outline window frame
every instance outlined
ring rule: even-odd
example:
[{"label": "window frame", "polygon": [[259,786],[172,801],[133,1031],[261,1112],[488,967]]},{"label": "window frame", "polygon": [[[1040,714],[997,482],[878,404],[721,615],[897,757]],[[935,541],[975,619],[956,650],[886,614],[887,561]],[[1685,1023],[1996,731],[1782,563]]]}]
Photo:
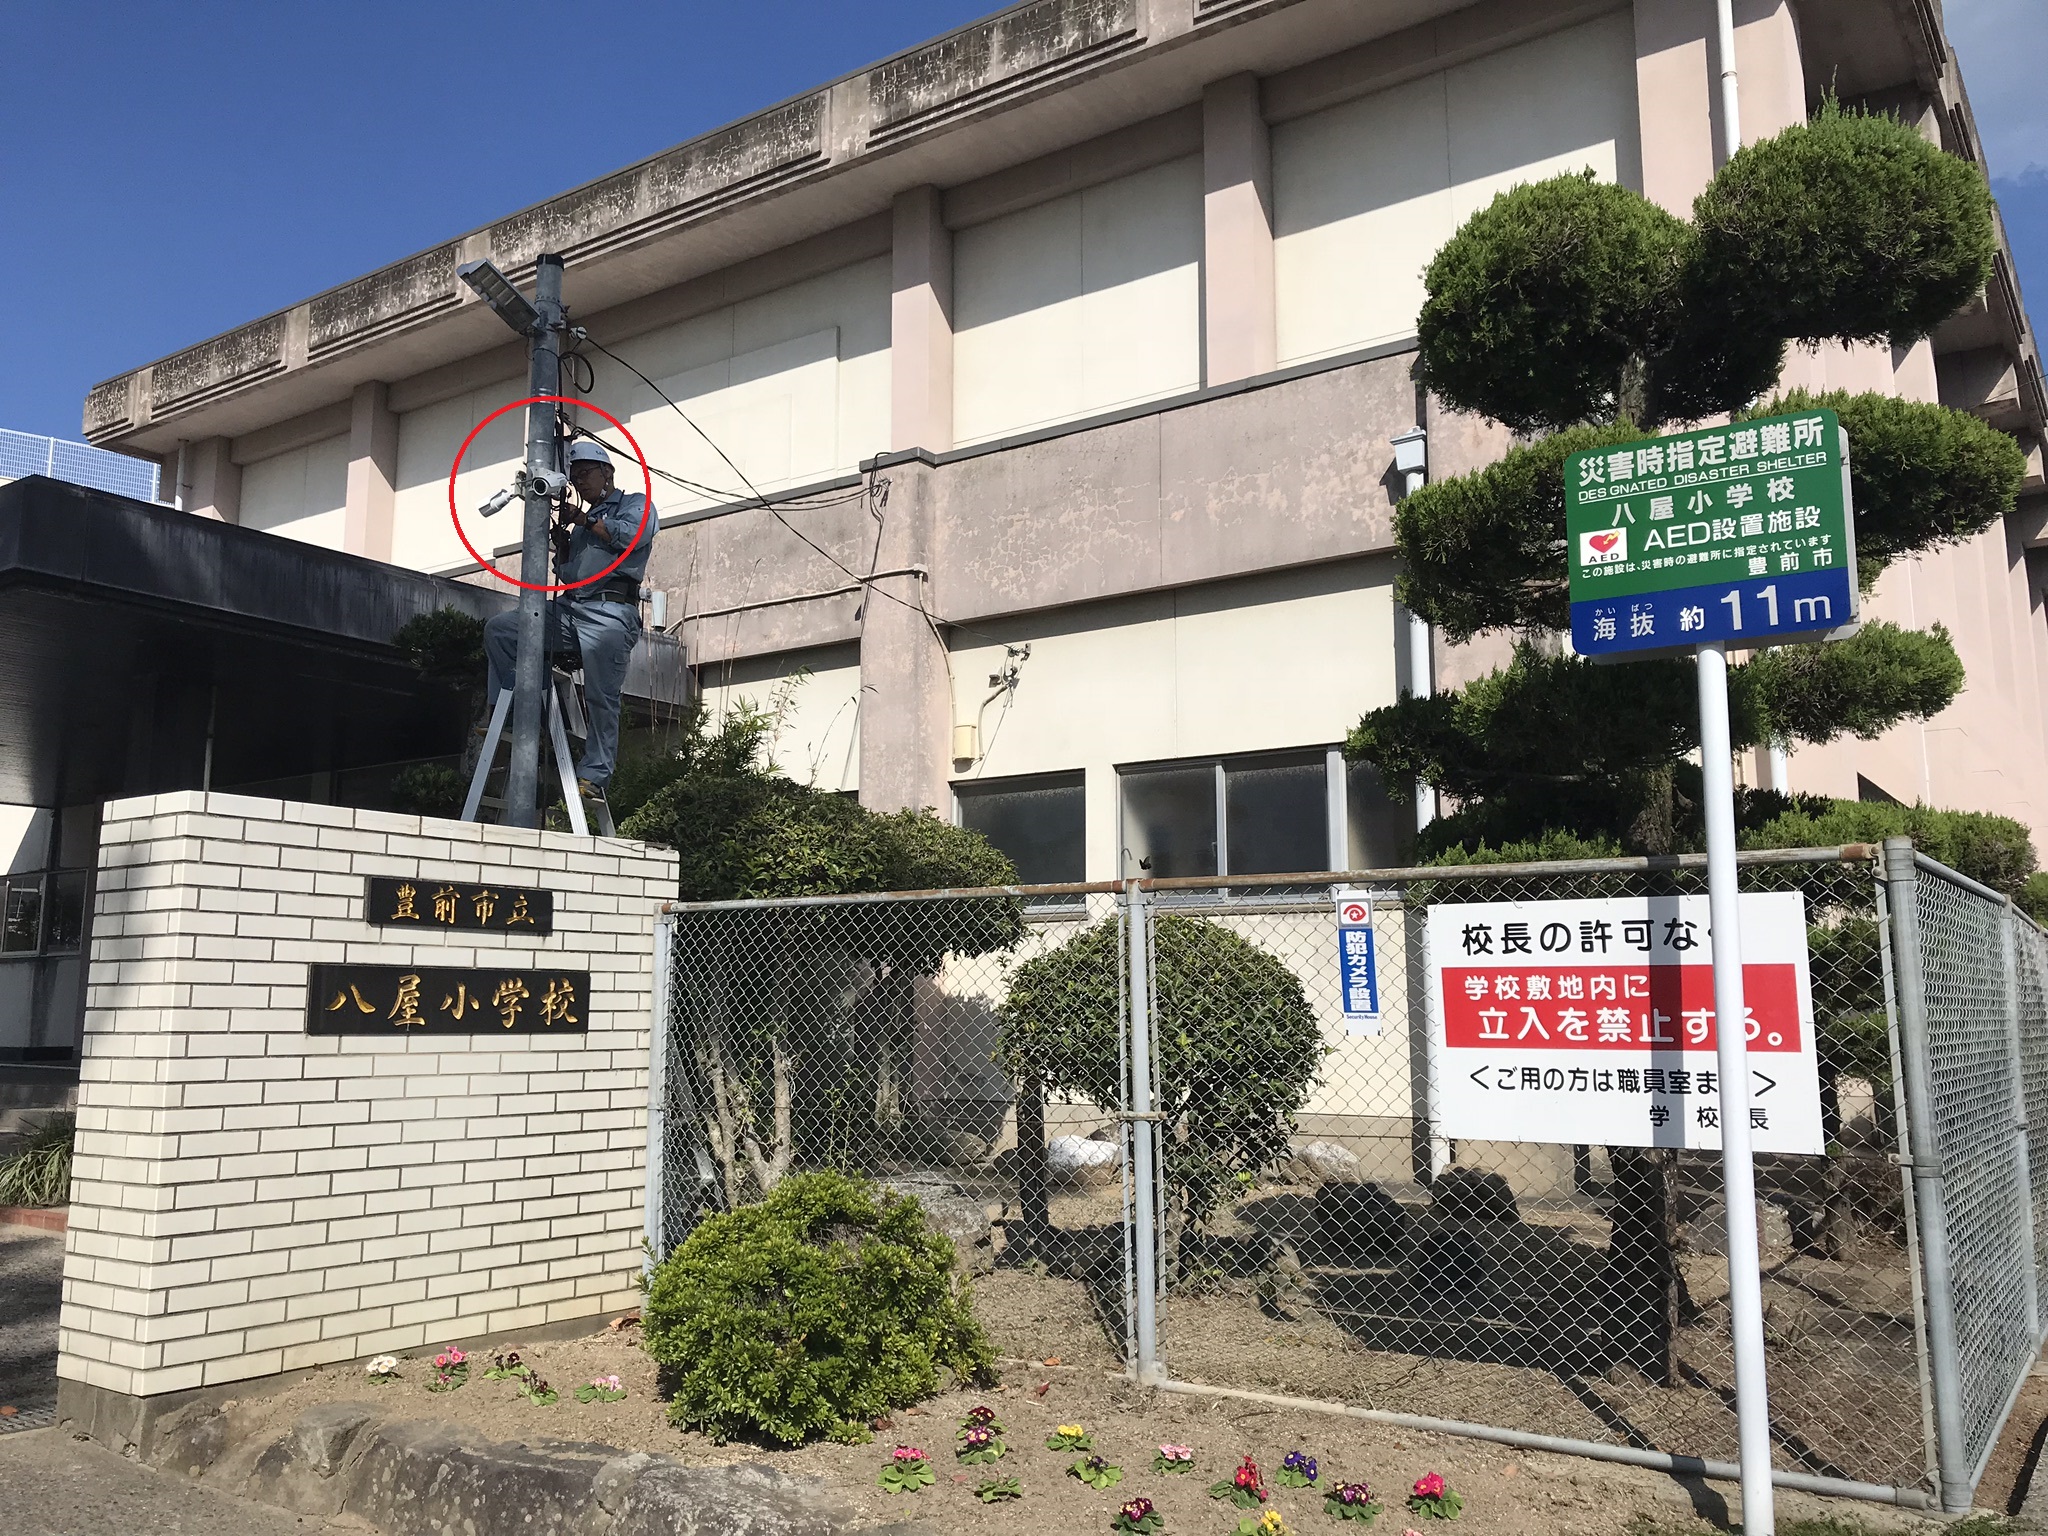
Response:
[{"label": "window frame", "polygon": [[[88,868],[45,868],[0,875],[0,964],[30,962],[51,957],[65,957],[84,954],[89,947],[93,894],[93,871]],[[52,892],[58,881],[76,876],[81,888],[81,940],[76,946],[57,948],[51,947]],[[16,889],[36,891],[35,939],[32,945],[19,949],[5,949],[4,928]]]},{"label": "window frame", "polygon": [[[1150,873],[1138,868],[1130,842],[1124,782],[1126,775],[1208,766],[1212,772],[1216,834],[1216,878],[1240,878],[1250,886],[1275,875],[1342,872],[1350,862],[1350,769],[1340,745],[1324,743],[1300,747],[1264,749],[1253,752],[1205,755],[1176,759],[1145,760],[1113,765],[1117,780],[1116,812],[1119,879],[1145,878]],[[1254,873],[1235,872],[1230,866],[1228,782],[1232,769],[1309,765],[1320,753],[1324,775],[1324,868],[1319,870]]]},{"label": "window frame", "polygon": [[[1084,767],[994,777],[957,779],[948,783],[952,798],[952,824],[965,829],[963,800],[974,799],[978,790],[991,795],[1003,793],[1025,793],[1056,789],[1073,789],[1081,792],[1080,860],[1083,880],[1048,884],[1086,883],[1087,855],[1087,771]],[[1026,903],[1026,913],[1057,910],[1063,914],[1086,901],[1082,894],[1042,896]]]}]

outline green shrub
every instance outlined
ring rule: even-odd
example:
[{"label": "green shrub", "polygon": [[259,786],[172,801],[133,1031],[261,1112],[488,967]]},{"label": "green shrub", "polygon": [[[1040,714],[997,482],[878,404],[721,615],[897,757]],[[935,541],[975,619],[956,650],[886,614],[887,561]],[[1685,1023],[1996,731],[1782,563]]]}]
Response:
[{"label": "green shrub", "polygon": [[1874,801],[1836,801],[1821,815],[1800,809],[1779,817],[1740,837],[1741,846],[1752,848],[1822,847],[1853,843],[1876,843],[1893,836],[1910,836],[1920,852],[1985,885],[2019,897],[2036,869],[2036,855],[2026,828],[2016,820],[1988,813],[1947,810]]},{"label": "green shrub", "polygon": [[[1224,1203],[1238,1183],[1287,1153],[1294,1114],[1305,1100],[1323,1055],[1320,1028],[1296,974],[1262,948],[1203,918],[1167,913],[1154,921],[1153,981],[1158,1007],[1157,1069],[1154,1086],[1164,1173],[1178,1215],[1195,1224]],[[1019,967],[999,1014],[998,1055],[1018,1077],[1033,1077],[1049,1091],[1071,1093],[1099,1105],[1116,1105],[1121,1099],[1120,988],[1121,923],[1112,918]]]},{"label": "green shrub", "polygon": [[1499,461],[1473,473],[1430,483],[1401,501],[1396,511],[1396,534],[1405,562],[1396,587],[1400,600],[1460,643],[1488,629],[1568,629],[1570,624],[1565,549],[1563,462],[1573,452],[1637,440],[1642,435],[1631,422],[1562,431],[1533,445],[1511,449]]},{"label": "green shrub", "polygon": [[1842,110],[1829,103],[1815,119],[1738,151],[1693,204],[1698,235],[1687,258],[1686,299],[1728,328],[1800,340],[1911,344],[1967,303],[1989,277],[1995,244],[1989,190],[1982,172],[1893,118]]},{"label": "green shrub", "polygon": [[461,689],[482,689],[485,662],[483,621],[459,609],[449,606],[414,616],[403,625],[393,637],[393,643],[424,677]]},{"label": "green shrub", "polygon": [[2037,872],[2028,877],[2015,894],[2015,902],[2038,923],[2048,924],[2048,874]]},{"label": "green shrub", "polygon": [[928,1229],[916,1201],[879,1194],[870,1186],[836,1173],[805,1173],[783,1179],[765,1201],[706,1219],[651,1276],[643,1314],[645,1346],[675,1381],[670,1419],[719,1436],[756,1435],[785,1444],[799,1444],[926,1398],[938,1390],[941,1367],[979,1383],[992,1379],[993,1351],[974,1317],[965,1283],[953,1273],[953,1244]]},{"label": "green shrub", "polygon": [[1836,412],[1850,441],[1851,490],[1858,561],[1868,576],[1898,556],[1965,539],[1992,526],[2011,511],[2025,473],[2025,458],[2012,439],[1965,411],[1878,394],[1793,390],[1743,413],[1740,419],[1825,408]]},{"label": "green shrub", "polygon": [[1627,410],[1618,395],[1629,359],[1654,352],[1672,313],[1681,255],[1690,234],[1685,224],[1641,195],[1584,172],[1513,187],[1475,215],[1441,248],[1426,271],[1427,298],[1418,318],[1422,380],[1450,404],[1498,420],[1517,432],[1560,428]]},{"label": "green shrub", "polygon": [[0,1161],[0,1205],[51,1207],[68,1203],[76,1119],[67,1113],[50,1116],[29,1133],[24,1143]]},{"label": "green shrub", "polygon": [[467,790],[467,780],[458,770],[445,764],[421,763],[404,768],[392,779],[391,796],[393,806],[401,812],[423,816],[452,817],[460,813]]}]

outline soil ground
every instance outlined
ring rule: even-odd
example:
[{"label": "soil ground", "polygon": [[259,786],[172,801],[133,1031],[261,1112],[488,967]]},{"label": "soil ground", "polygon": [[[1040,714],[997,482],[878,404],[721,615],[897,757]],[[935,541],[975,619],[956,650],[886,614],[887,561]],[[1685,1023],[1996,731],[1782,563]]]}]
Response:
[{"label": "soil ground", "polygon": [[[1319,1459],[1324,1482],[1366,1479],[1387,1508],[1373,1529],[1398,1534],[1409,1523],[1400,1501],[1417,1475],[1438,1470],[1469,1501],[1456,1529],[1474,1536],[1623,1536],[1633,1520],[1672,1536],[1725,1524],[1737,1502],[1734,1489],[1678,1481],[1624,1467],[1397,1430],[1336,1416],[1137,1389],[1122,1378],[1085,1289],[1077,1283],[1010,1269],[977,1282],[977,1309],[1002,1355],[1002,1385],[984,1392],[950,1392],[894,1417],[869,1446],[819,1444],[790,1449],[714,1441],[670,1427],[655,1394],[655,1372],[632,1325],[596,1336],[523,1346],[521,1355],[561,1393],[560,1403],[540,1408],[519,1396],[514,1382],[475,1379],[452,1393],[427,1393],[431,1352],[405,1360],[397,1383],[370,1387],[359,1366],[311,1371],[235,1407],[236,1433],[280,1433],[311,1404],[345,1398],[373,1401],[395,1415],[452,1420],[497,1439],[587,1441],[658,1452],[698,1466],[758,1461],[825,1480],[874,1525],[909,1517],[936,1530],[1000,1536],[1106,1530],[1118,1505],[1139,1493],[1155,1500],[1170,1532],[1231,1532],[1242,1514],[1206,1494],[1247,1453],[1272,1477],[1288,1450],[1301,1449]],[[957,1422],[978,1401],[992,1406],[1005,1426],[1009,1454],[993,1467],[959,1468],[950,1454]],[[1075,1456],[1044,1447],[1053,1426],[1074,1421],[1088,1428],[1099,1452],[1126,1471],[1120,1486],[1097,1492],[1065,1473]],[[886,1494],[874,1481],[899,1440],[930,1451],[939,1482],[912,1497]],[[1780,1494],[1783,1521],[1832,1510],[1876,1532],[1937,1530],[1898,1512]],[[1272,1505],[1296,1531],[1336,1528],[1321,1511],[1321,1493],[1273,1489]],[[577,1404],[570,1393],[592,1377],[616,1373],[631,1395],[617,1404]],[[1193,1474],[1159,1475],[1150,1469],[1155,1448],[1162,1440],[1187,1444],[1197,1452]],[[1018,1477],[1024,1492],[1019,1502],[983,1506],[971,1490],[991,1474]]]}]

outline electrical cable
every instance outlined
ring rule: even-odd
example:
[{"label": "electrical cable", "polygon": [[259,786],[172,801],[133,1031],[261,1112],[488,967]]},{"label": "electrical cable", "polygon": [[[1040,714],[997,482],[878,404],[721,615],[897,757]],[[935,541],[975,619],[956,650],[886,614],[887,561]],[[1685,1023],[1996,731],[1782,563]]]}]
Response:
[{"label": "electrical cable", "polygon": [[[632,373],[674,410],[740,479],[756,503],[794,536],[868,592],[875,593],[925,618],[944,650],[948,649],[938,627],[941,622],[999,644],[994,638],[960,624],[935,618],[920,600],[913,602],[875,584],[872,576],[864,576],[815,541],[783,515],[778,505],[764,496],[745,473],[705,430],[648,376],[579,327],[574,334]],[[842,504],[839,500],[815,503],[819,506]],[[653,470],[681,483],[679,478]]]}]

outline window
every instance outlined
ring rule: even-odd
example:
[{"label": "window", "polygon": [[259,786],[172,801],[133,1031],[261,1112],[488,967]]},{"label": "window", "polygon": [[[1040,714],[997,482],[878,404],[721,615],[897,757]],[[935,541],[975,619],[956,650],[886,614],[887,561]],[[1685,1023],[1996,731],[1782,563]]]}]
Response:
[{"label": "window", "polygon": [[[1123,877],[1144,873],[1158,878],[1315,872],[1331,869],[1389,867],[1404,858],[1408,843],[1402,809],[1392,804],[1371,769],[1346,764],[1336,748],[1319,749],[1128,768],[1119,772]],[[1340,836],[1332,839],[1332,807],[1341,807]]]},{"label": "window", "polygon": [[86,920],[87,871],[75,870],[16,874],[0,880],[0,957],[31,957],[41,954],[76,953],[82,946]]},{"label": "window", "polygon": [[1077,883],[1085,879],[1085,794],[1083,774],[1069,773],[964,782],[954,785],[958,825],[979,832],[1012,860],[1022,884]]}]

